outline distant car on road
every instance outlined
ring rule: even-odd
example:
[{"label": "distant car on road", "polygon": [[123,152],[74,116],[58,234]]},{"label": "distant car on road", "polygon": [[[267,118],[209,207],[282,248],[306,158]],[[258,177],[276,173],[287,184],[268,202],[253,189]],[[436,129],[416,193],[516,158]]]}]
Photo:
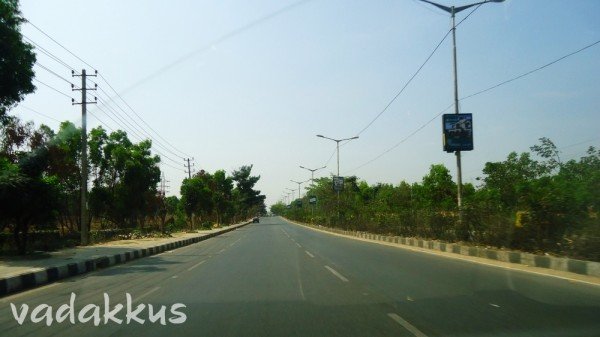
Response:
[{"label": "distant car on road", "polygon": [[254,223],[259,223],[260,221],[259,222],[259,217],[254,217],[252,221]]}]

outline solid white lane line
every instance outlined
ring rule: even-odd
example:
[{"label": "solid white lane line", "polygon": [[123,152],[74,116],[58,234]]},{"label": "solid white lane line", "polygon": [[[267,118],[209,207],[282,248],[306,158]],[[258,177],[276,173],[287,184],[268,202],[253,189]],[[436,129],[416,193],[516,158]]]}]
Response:
[{"label": "solid white lane line", "polygon": [[407,330],[417,337],[427,337],[427,335],[426,335],[418,329],[395,313],[388,313],[388,316],[399,324],[401,325]]},{"label": "solid white lane line", "polygon": [[308,255],[312,258],[316,257],[308,251],[305,251],[307,255]]},{"label": "solid white lane line", "polygon": [[190,271],[197,267],[206,261],[204,260],[202,261],[201,261],[197,263],[186,270]]},{"label": "solid white lane line", "polygon": [[298,243],[296,241],[296,245],[301,248],[302,246]]},{"label": "solid white lane line", "polygon": [[154,292],[160,289],[160,287],[156,287],[152,289],[143,294],[136,298],[134,299],[137,301],[138,301]]},{"label": "solid white lane line", "polygon": [[500,306],[496,304],[490,303],[489,304],[489,305],[494,307],[499,308]]},{"label": "solid white lane line", "polygon": [[333,274],[344,282],[348,282],[349,280],[332,268],[328,266],[325,266],[326,270],[327,269]]}]

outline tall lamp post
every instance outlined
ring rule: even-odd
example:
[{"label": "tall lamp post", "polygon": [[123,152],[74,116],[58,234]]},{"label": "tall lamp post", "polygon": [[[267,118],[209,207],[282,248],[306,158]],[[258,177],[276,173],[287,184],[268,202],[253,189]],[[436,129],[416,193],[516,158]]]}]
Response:
[{"label": "tall lamp post", "polygon": [[337,176],[339,177],[340,172],[339,171],[339,143],[343,141],[350,140],[358,139],[359,137],[357,136],[349,138],[341,139],[335,139],[331,138],[321,135],[317,135],[317,137],[318,137],[334,141],[335,142],[336,142],[337,162]]},{"label": "tall lamp post", "polygon": [[301,196],[301,184],[302,184],[309,181],[310,180],[303,181],[299,182],[301,181],[290,180],[290,181],[298,184],[298,197],[300,200]]},{"label": "tall lamp post", "polygon": [[[288,196],[289,197],[291,196],[292,197],[294,196],[295,190],[296,189],[293,189],[287,188],[285,189],[289,191]],[[291,203],[292,199],[290,198],[289,202]]]},{"label": "tall lamp post", "polygon": [[[358,136],[350,137],[352,138],[339,139],[335,139],[324,136],[320,134],[316,136],[322,138],[327,139],[336,142],[337,162],[337,176],[338,178],[340,173],[339,156],[339,144],[340,142],[348,140],[348,141],[360,138]],[[340,196],[339,189],[337,192],[337,200],[338,222],[340,218],[339,204]]]},{"label": "tall lamp post", "polygon": [[[314,184],[314,172],[325,168],[327,167],[325,166],[318,168],[313,169],[305,167],[301,165],[299,167],[303,169],[307,170],[311,172],[311,184],[315,185]],[[311,210],[311,223],[314,218],[315,206],[315,204],[313,204]]]},{"label": "tall lamp post", "polygon": [[[432,5],[451,14],[452,26],[453,52],[453,62],[454,84],[454,102],[455,114],[459,114],[458,84],[457,73],[457,64],[456,41],[456,35],[455,14],[474,6],[481,5],[487,3],[499,3],[505,0],[488,0],[457,7],[452,6],[450,7],[446,6],[427,0],[419,0]],[[459,211],[459,221],[462,221],[462,174],[461,155],[461,151],[455,151],[457,166],[457,200]]]},{"label": "tall lamp post", "polygon": [[311,169],[300,165],[299,167],[303,169],[307,170],[311,172],[311,183],[314,183],[314,172],[323,169],[327,167],[325,166],[319,168],[313,169]]}]

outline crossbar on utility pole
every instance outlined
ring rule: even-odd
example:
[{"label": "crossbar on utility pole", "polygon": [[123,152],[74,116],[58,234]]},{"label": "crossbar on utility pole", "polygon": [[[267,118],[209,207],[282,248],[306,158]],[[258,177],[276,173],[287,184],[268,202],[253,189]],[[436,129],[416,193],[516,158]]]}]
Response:
[{"label": "crossbar on utility pole", "polygon": [[87,102],[87,90],[97,90],[97,83],[94,88],[88,88],[86,81],[87,77],[97,77],[97,71],[95,71],[94,75],[88,75],[83,68],[81,74],[79,75],[72,71],[72,77],[81,77],[81,88],[75,88],[72,84],[72,91],[81,91],[82,97],[80,102],[76,102],[72,99],[72,105],[81,105],[82,109],[82,124],[81,137],[82,141],[81,148],[81,183],[80,188],[81,192],[80,217],[81,235],[80,239],[81,245],[88,245],[90,242],[90,238],[89,234],[90,228],[88,211],[87,198],[88,171],[87,138],[87,104],[97,104],[97,98],[92,102]]}]

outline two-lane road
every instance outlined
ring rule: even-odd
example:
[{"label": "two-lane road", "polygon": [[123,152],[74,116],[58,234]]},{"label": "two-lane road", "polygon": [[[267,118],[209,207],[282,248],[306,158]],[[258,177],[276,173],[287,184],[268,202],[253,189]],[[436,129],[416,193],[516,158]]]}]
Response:
[{"label": "two-lane road", "polygon": [[[600,287],[529,273],[498,268],[455,259],[338,237],[288,223],[277,217],[266,217],[260,222],[193,245],[12,296],[0,300],[0,336],[36,335],[87,336],[395,336],[600,336]],[[124,320],[121,324],[111,322],[94,327],[93,322],[83,323],[32,323],[29,314],[20,326],[14,318],[9,304],[28,304],[31,310],[40,304],[48,304],[54,311],[67,302],[72,292],[76,294],[77,312],[89,303],[101,306],[100,315],[104,315],[104,292],[110,297],[110,311],[118,302],[126,306],[125,292],[131,294],[135,306],[145,303],[146,309],[139,316],[145,323],[125,322],[125,308],[118,316]],[[166,305],[166,325],[149,321],[148,303],[156,309]],[[183,324],[172,324],[167,319],[174,316],[168,309],[179,302],[187,319]]]}]

